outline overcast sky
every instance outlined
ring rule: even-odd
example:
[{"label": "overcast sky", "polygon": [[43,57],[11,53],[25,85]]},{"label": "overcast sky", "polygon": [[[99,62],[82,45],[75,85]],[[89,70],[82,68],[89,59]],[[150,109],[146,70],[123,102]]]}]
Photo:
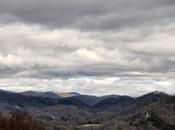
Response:
[{"label": "overcast sky", "polygon": [[171,94],[175,94],[175,0],[50,0],[0,0],[0,89],[4,89],[14,91],[23,91],[27,90],[42,91],[70,92],[74,91],[86,94],[100,95],[115,94],[137,96],[156,90],[166,92]]}]

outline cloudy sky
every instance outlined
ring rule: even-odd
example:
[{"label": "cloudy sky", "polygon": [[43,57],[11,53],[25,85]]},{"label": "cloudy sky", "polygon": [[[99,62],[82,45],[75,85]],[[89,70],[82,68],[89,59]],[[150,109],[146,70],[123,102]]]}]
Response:
[{"label": "cloudy sky", "polygon": [[85,94],[101,95],[114,94],[138,96],[153,91],[163,91],[175,95],[175,0],[66,0],[0,0],[0,89],[4,89],[14,91],[23,91],[27,90],[44,91],[69,92],[75,91]]}]

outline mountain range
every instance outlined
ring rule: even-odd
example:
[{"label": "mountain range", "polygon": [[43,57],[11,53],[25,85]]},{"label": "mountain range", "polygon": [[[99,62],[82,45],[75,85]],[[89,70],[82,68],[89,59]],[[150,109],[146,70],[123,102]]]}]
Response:
[{"label": "mountain range", "polygon": [[139,97],[134,97],[115,95],[104,96],[100,97],[87,95],[82,95],[78,93],[64,93],[44,92],[40,92],[30,91],[18,93],[0,90],[0,111],[8,115],[8,114],[14,111],[24,111],[29,113],[32,117],[40,120],[47,124],[48,129],[55,130],[68,130],[73,129],[81,130],[92,129],[107,130],[118,129],[141,130],[139,129],[146,130],[174,130],[175,126],[175,96],[171,95],[161,92],[155,92],[149,93]]}]

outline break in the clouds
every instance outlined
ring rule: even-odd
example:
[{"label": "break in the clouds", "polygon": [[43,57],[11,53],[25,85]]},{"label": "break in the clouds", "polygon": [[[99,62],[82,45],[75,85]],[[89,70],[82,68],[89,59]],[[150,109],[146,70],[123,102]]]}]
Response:
[{"label": "break in the clouds", "polygon": [[104,94],[116,94],[139,95],[149,92],[158,90],[174,94],[175,76],[175,4],[175,0],[129,0],[71,0],[67,1],[63,0],[56,0],[52,1],[44,0],[12,0],[0,0],[0,88],[16,91],[33,90],[43,91],[52,90],[62,92],[75,91],[87,94],[103,95]]}]

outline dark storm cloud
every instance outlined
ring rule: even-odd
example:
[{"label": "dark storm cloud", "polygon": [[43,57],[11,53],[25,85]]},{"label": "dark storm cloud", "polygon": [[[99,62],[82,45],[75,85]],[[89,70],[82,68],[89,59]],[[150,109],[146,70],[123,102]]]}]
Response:
[{"label": "dark storm cloud", "polygon": [[26,0],[12,0],[14,1],[6,0],[1,0],[0,9],[1,21],[10,22],[15,21],[19,22],[20,21],[28,23],[37,24],[42,24],[49,27],[66,28],[71,28],[92,29],[101,30],[120,29],[124,28],[142,26],[146,26],[164,23],[165,21],[170,22],[174,19],[175,8],[175,4],[174,0],[153,0],[155,1],[147,0],[129,0],[131,1],[125,0],[82,0],[69,0],[71,1],[59,0],[50,1],[44,0]]}]

